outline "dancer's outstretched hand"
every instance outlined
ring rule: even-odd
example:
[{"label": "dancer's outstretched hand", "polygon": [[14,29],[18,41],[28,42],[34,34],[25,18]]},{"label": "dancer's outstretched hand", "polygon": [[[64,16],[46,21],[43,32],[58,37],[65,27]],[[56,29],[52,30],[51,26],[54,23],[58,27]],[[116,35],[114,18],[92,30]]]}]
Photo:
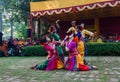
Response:
[{"label": "dancer's outstretched hand", "polygon": [[58,21],[57,19],[55,23],[57,23],[61,20],[58,19]]}]

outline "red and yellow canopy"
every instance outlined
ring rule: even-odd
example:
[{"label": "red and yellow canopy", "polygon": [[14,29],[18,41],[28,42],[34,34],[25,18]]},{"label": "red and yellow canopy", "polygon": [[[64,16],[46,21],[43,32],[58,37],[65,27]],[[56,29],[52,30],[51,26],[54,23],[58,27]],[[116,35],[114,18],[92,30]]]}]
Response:
[{"label": "red and yellow canopy", "polygon": [[30,10],[32,15],[34,16],[41,15],[41,16],[45,15],[49,15],[58,14],[71,12],[78,11],[82,11],[86,9],[93,9],[97,7],[98,7],[102,8],[107,6],[114,7],[120,4],[120,1],[112,0],[48,0],[50,1],[36,2],[31,2],[30,5]]}]

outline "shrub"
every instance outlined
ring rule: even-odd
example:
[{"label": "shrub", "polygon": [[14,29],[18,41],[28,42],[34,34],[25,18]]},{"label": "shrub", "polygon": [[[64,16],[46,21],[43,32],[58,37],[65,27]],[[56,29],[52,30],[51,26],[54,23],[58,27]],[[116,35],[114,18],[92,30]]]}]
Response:
[{"label": "shrub", "polygon": [[88,56],[120,56],[120,43],[96,43],[92,44],[87,44],[88,54]]},{"label": "shrub", "polygon": [[44,47],[45,46],[27,46],[29,47],[25,47],[23,50],[24,56],[47,56],[47,53]]},{"label": "shrub", "polygon": [[[92,44],[88,43],[87,44],[88,55],[85,56],[120,56],[120,43],[96,43]],[[47,56],[47,53],[44,47],[42,46],[27,46],[29,47],[25,47],[23,50],[24,55],[27,56]],[[64,51],[65,56],[68,56],[68,52],[66,52],[64,47],[62,47],[63,49],[63,53]]]}]

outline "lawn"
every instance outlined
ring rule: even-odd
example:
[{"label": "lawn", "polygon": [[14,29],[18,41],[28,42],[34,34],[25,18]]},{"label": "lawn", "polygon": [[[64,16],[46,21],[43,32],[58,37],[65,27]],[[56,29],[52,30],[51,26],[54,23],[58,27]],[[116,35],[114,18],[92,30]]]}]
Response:
[{"label": "lawn", "polygon": [[41,63],[47,58],[44,57],[0,57],[0,82],[120,82],[120,57],[84,57],[89,61],[89,65],[94,65],[98,66],[99,70],[85,71],[74,72],[70,71],[60,70],[49,71],[39,70],[31,70],[30,68],[31,66],[36,64]]}]

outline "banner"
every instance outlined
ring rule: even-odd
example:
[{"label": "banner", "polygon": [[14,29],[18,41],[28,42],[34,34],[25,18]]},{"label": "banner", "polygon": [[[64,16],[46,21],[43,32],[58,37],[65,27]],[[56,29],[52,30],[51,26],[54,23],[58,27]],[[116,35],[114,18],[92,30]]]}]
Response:
[{"label": "banner", "polygon": [[30,10],[31,12],[40,11],[49,10],[53,9],[64,8],[76,6],[85,5],[99,2],[113,1],[115,0],[47,0],[49,1],[35,2],[31,2],[30,5]]}]

